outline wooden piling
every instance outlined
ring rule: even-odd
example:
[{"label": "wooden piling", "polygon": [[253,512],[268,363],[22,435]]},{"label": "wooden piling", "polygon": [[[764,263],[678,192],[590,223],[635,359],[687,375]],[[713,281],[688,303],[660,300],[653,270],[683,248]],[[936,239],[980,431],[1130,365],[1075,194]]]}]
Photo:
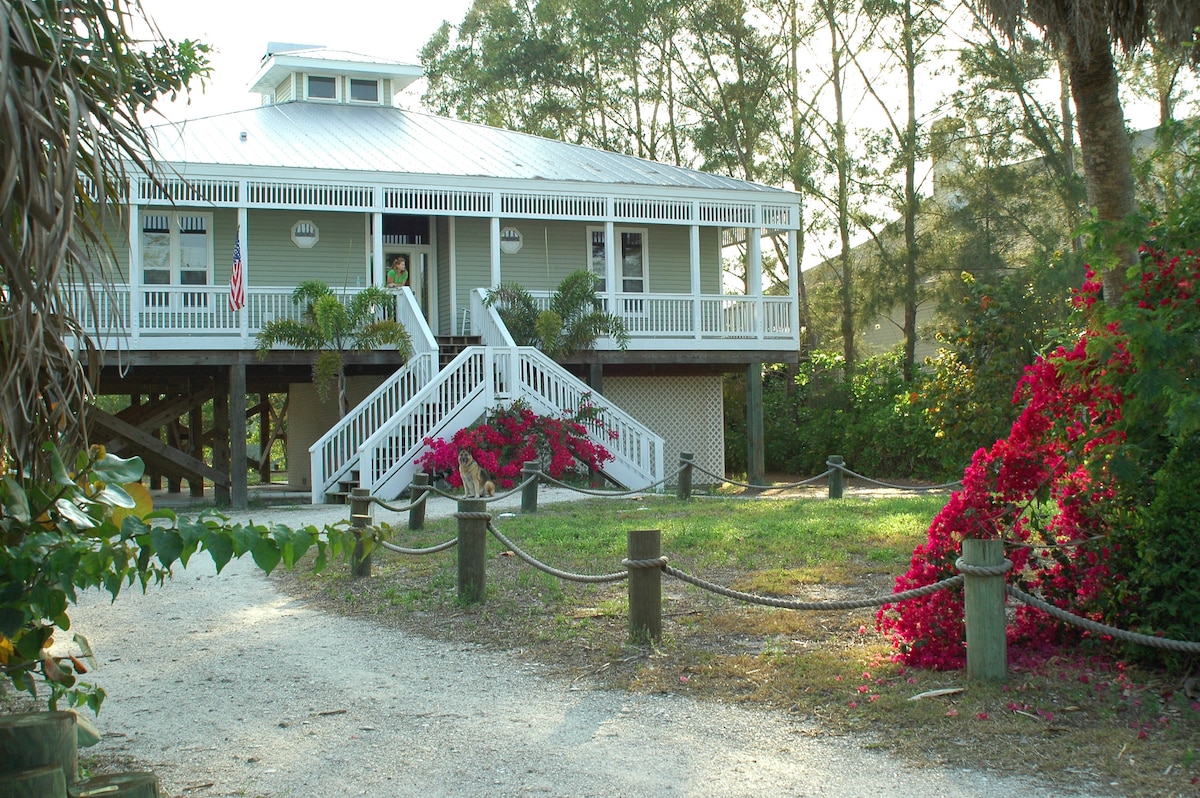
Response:
[{"label": "wooden piling", "polygon": [[843,498],[843,470],[840,468],[844,463],[843,457],[839,455],[830,455],[827,461],[832,470],[829,475],[828,497],[831,499],[839,499]]},{"label": "wooden piling", "polygon": [[[658,642],[662,636],[662,614],[661,567],[648,568],[631,568],[628,580],[629,614],[629,632],[631,640],[638,642]],[[661,555],[661,531],[656,530],[629,530],[627,549],[629,560],[658,559]]]},{"label": "wooden piling", "polygon": [[[1005,617],[1005,576],[1001,574],[993,576],[973,575],[964,571],[964,608],[966,627],[967,679],[983,681],[1001,681],[1007,677],[1006,622]],[[965,539],[963,543],[963,563],[969,566],[1000,566],[1005,562],[1003,541],[998,539],[986,540]]]},{"label": "wooden piling", "polygon": [[351,525],[355,538],[355,545],[350,561],[350,573],[353,578],[370,577],[372,573],[372,551],[374,542],[370,537],[369,527],[371,522],[370,499],[369,491],[364,488],[353,488],[351,492]]},{"label": "wooden piling", "polygon": [[[486,561],[487,519],[459,517],[457,553],[458,559],[458,599],[464,603],[477,603],[483,601],[486,588]],[[487,503],[481,499],[463,499],[458,502],[458,513],[486,513]]]},{"label": "wooden piling", "polygon": [[414,475],[411,492],[408,525],[409,530],[423,530],[426,514],[426,501],[420,501],[428,492],[431,481],[430,473],[420,472]]},{"label": "wooden piling", "polygon": [[681,451],[679,456],[681,469],[677,487],[677,498],[681,500],[689,500],[691,496],[693,475],[694,453],[686,451]]},{"label": "wooden piling", "polygon": [[533,461],[523,464],[521,474],[523,486],[521,500],[521,513],[526,514],[536,513],[538,501],[538,479],[532,479],[539,470],[538,464]]}]

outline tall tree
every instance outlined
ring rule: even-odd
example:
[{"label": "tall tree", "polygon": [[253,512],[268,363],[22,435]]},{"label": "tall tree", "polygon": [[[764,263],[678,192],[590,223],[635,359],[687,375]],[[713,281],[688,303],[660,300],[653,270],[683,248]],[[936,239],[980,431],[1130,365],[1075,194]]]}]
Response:
[{"label": "tall tree", "polygon": [[[1118,92],[1119,80],[1114,58],[1115,46],[1132,52],[1154,35],[1165,40],[1190,43],[1192,57],[1200,60],[1200,43],[1195,32],[1200,23],[1200,3],[1175,0],[1129,0],[1123,4],[1101,0],[972,0],[989,15],[991,24],[1015,41],[1028,21],[1042,30],[1048,41],[1064,55],[1076,110],[1089,203],[1100,221],[1120,225],[1130,218],[1136,209],[1131,145],[1125,130],[1123,109]],[[1116,302],[1123,289],[1124,271],[1136,255],[1130,247],[1119,248],[1120,259],[1103,273],[1106,302]]]},{"label": "tall tree", "polygon": [[[890,204],[902,216],[904,244],[899,262],[887,270],[894,276],[886,293],[898,297],[903,308],[902,332],[904,340],[902,367],[906,380],[914,379],[920,275],[917,222],[921,204],[917,189],[917,174],[922,151],[918,124],[917,87],[918,76],[931,57],[930,49],[939,38],[947,16],[940,0],[919,0],[914,8],[914,0],[875,0],[866,4],[867,12],[890,22],[896,34],[879,36],[890,63],[898,66],[904,77],[904,101],[898,107],[868,74],[859,58],[853,59],[867,91],[877,102],[892,137],[888,147],[891,155],[888,171],[900,171],[903,175],[903,186]],[[883,263],[893,260],[884,246],[880,252]]]},{"label": "tall tree", "polygon": [[831,115],[813,121],[824,129],[816,136],[823,141],[823,157],[836,185],[822,198],[833,214],[838,243],[836,259],[839,282],[840,323],[846,376],[853,374],[856,359],[855,336],[855,319],[856,301],[851,240],[852,228],[852,171],[855,166],[851,152],[848,125],[849,111],[846,98],[854,28],[858,18],[853,6],[845,0],[815,0],[814,11],[824,25],[829,44],[824,86],[832,92],[833,104]]},{"label": "tall tree", "polygon": [[[56,440],[66,452],[85,442],[84,414],[93,388],[75,345],[90,346],[63,291],[68,284],[82,284],[92,302],[105,301],[114,263],[105,230],[120,202],[127,162],[146,169],[150,151],[139,118],[161,95],[182,92],[194,77],[207,75],[206,46],[189,40],[174,42],[158,39],[146,46],[131,37],[132,22],[146,18],[137,0],[10,1],[0,2],[0,268],[4,290],[0,296],[0,439],[10,470],[29,475],[41,473],[41,443]],[[92,350],[86,357],[87,367],[96,368],[100,354]]]},{"label": "tall tree", "polygon": [[677,62],[679,4],[665,0],[475,0],[459,25],[444,24],[422,48],[421,60],[429,83],[421,101],[434,112],[476,122],[683,165],[691,152],[677,137],[686,124],[678,116],[673,80]]}]

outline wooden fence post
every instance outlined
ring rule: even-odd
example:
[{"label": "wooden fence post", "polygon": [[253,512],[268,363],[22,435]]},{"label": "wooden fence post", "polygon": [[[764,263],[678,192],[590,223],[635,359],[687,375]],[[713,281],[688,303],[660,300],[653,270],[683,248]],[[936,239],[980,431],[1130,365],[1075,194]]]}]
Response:
[{"label": "wooden fence post", "polygon": [[409,530],[419,530],[423,529],[426,513],[426,501],[420,500],[427,495],[431,481],[430,475],[426,472],[419,472],[414,475],[410,499],[410,505],[408,525]]},{"label": "wooden fence post", "polygon": [[694,453],[686,451],[681,451],[679,456],[681,468],[677,489],[677,498],[681,500],[689,500],[691,495],[693,474]]},{"label": "wooden fence post", "polygon": [[[458,559],[458,599],[464,603],[477,603],[483,601],[486,587],[486,563],[487,519],[480,519],[459,517],[457,553]],[[460,499],[458,503],[458,513],[486,513],[487,503],[481,499]]]},{"label": "wooden fence post", "polygon": [[[974,575],[964,571],[964,609],[966,630],[967,668],[967,679],[985,681],[1001,681],[1007,677],[1006,625],[1005,616],[1005,575]],[[964,539],[962,551],[964,564],[968,566],[1001,566],[1004,562],[1003,541],[998,539],[986,540]]]},{"label": "wooden fence post", "polygon": [[372,556],[373,540],[368,541],[369,534],[367,530],[371,522],[370,498],[369,491],[364,488],[353,488],[351,492],[351,524],[356,541],[350,561],[350,572],[352,577],[370,577],[372,573]]},{"label": "wooden fence post", "polygon": [[[629,612],[629,631],[631,639],[638,642],[659,641],[662,635],[662,612],[661,581],[662,571],[660,567],[648,568],[630,568],[628,582]],[[628,560],[658,559],[661,555],[661,530],[630,530],[627,534]]]},{"label": "wooden fence post", "polygon": [[521,512],[527,514],[536,513],[538,500],[538,480],[534,479],[530,482],[528,481],[538,473],[540,467],[532,461],[524,464],[521,471],[522,483],[529,482],[523,486],[521,500]]},{"label": "wooden fence post", "polygon": [[839,455],[830,455],[828,458],[828,463],[831,469],[829,476],[828,498],[833,499],[839,499],[843,498],[843,470],[840,468],[844,463],[843,457]]}]

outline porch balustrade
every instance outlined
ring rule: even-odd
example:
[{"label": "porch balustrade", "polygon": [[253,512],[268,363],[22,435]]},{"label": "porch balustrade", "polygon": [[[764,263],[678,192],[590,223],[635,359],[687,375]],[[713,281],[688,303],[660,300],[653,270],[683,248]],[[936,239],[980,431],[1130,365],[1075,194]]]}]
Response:
[{"label": "porch balustrade", "polygon": [[[121,287],[90,302],[80,286],[67,287],[65,294],[86,331],[109,343],[122,339],[132,349],[249,349],[264,325],[273,320],[286,318],[301,321],[304,307],[292,303],[292,287],[247,287],[245,309],[236,312],[229,309],[227,286],[140,286],[136,295]],[[794,348],[798,333],[792,322],[792,300],[787,297],[763,296],[628,293],[615,295],[613,308],[624,321],[630,337],[629,349],[694,349],[702,340],[705,349],[742,348],[753,342],[755,348],[788,350]],[[414,343],[418,352],[425,350],[429,336],[427,327],[419,332]],[[392,317],[411,323],[406,303],[400,302]],[[595,346],[599,351],[617,348],[611,339],[600,339]],[[541,308],[548,306],[549,293],[533,293]],[[334,289],[346,300],[362,289]],[[609,308],[609,296],[601,296],[605,308]]]}]

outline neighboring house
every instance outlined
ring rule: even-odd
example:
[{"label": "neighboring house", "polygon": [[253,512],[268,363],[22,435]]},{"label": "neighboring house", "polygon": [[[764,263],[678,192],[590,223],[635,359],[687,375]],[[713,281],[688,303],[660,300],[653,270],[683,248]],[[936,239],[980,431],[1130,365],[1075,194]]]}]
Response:
[{"label": "neighboring house", "polygon": [[[934,123],[931,130],[932,193],[923,200],[917,219],[917,239],[922,240],[939,220],[969,207],[969,196],[961,186],[970,157],[968,140],[962,138],[963,123],[949,116]],[[916,363],[936,357],[942,347],[935,334],[942,320],[937,303],[939,283],[959,279],[963,269],[946,268],[922,278],[918,289]],[[903,346],[904,305],[896,304],[886,310],[876,312],[857,326],[855,345],[862,358],[885,353]],[[879,260],[881,247],[898,261],[903,257],[904,235],[902,217],[888,222],[874,237],[851,248],[851,261],[860,287],[864,266]],[[1019,264],[1038,251],[1037,243],[1026,227],[1011,224],[1005,229],[994,229],[992,245],[1008,263]],[[1040,157],[1006,164],[997,169],[1011,180],[1020,179],[1024,202],[1046,191],[1046,161]],[[810,298],[824,294],[824,306],[831,308],[840,285],[839,259],[835,255],[804,272]],[[1145,164],[1161,143],[1156,140],[1157,127],[1130,132],[1134,157]],[[1163,204],[1161,175],[1150,172],[1138,189],[1143,198]],[[1183,137],[1192,135],[1179,129],[1177,145],[1181,155],[1189,144]],[[840,347],[840,337],[818,344],[824,348]],[[1158,156],[1159,169],[1169,169],[1173,163]],[[1069,228],[1068,220],[1056,219],[1059,228]],[[1015,217],[1012,211],[1001,211],[997,215]],[[1039,208],[1044,215],[1052,212]]]},{"label": "neighboring house", "polygon": [[[251,88],[264,97],[259,108],[152,128],[157,173],[135,175],[129,187],[128,248],[118,247],[125,287],[116,306],[84,319],[110,350],[98,392],[131,396],[135,405],[114,418],[99,414],[100,437],[125,454],[139,453],[176,488],[187,478],[194,494],[206,477],[237,504],[245,495],[244,444],[247,413],[276,431],[280,423],[264,401],[267,394],[288,394],[286,433],[290,483],[322,503],[358,484],[389,500],[408,484],[423,437],[444,437],[475,422],[488,407],[520,398],[545,413],[569,409],[590,389],[610,411],[604,443],[619,455],[608,477],[634,488],[674,475],[680,451],[691,451],[706,470],[724,473],[721,374],[798,357],[797,298],[762,296],[760,237],[784,234],[793,253],[801,199],[794,192],[393,107],[395,95],[421,75],[419,67],[328,49],[279,50],[266,56]],[[410,283],[397,291],[394,313],[412,335],[415,355],[403,364],[394,352],[380,351],[348,360],[355,409],[343,420],[315,398],[307,354],[278,350],[260,363],[254,352],[256,333],[267,320],[301,313],[291,302],[292,289],[303,279],[320,279],[347,296],[369,284],[380,285],[395,255],[407,255]],[[514,347],[496,314],[481,304],[485,289],[515,280],[536,294],[552,290],[570,271],[594,269],[606,307],[623,318],[632,339],[624,352],[608,339],[560,367],[534,350]],[[749,241],[750,289],[746,295],[722,294],[722,236],[735,232]],[[244,266],[245,306],[231,311],[229,282],[236,241]],[[208,467],[188,452],[212,444],[215,461]],[[215,420],[207,431],[199,409],[214,398]]]}]

